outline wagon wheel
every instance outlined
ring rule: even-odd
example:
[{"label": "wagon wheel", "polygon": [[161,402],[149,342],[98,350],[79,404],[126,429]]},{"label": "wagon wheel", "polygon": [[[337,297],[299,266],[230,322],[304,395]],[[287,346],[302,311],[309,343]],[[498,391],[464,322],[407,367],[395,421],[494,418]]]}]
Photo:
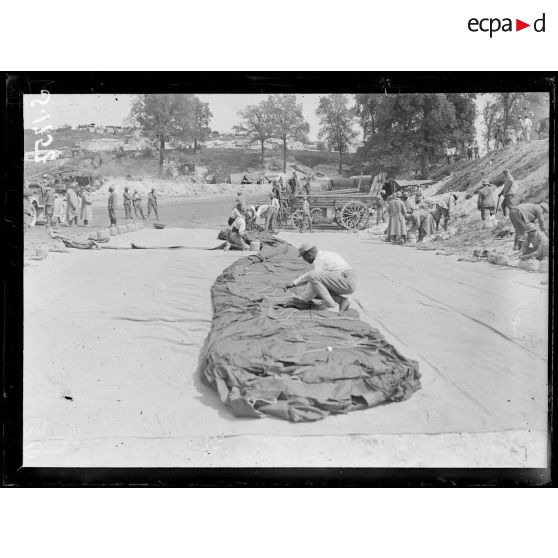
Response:
[{"label": "wagon wheel", "polygon": [[312,223],[318,224],[322,223],[323,219],[322,209],[318,208],[314,208],[309,212],[311,213]]},{"label": "wagon wheel", "polygon": [[342,207],[339,214],[339,222],[340,226],[346,229],[362,229],[367,226],[369,219],[369,211],[367,207],[363,202],[356,200],[351,200]]},{"label": "wagon wheel", "polygon": [[301,225],[303,221],[304,214],[302,210],[303,209],[298,209],[296,210],[295,210],[291,217],[292,226],[295,228],[300,228]]}]

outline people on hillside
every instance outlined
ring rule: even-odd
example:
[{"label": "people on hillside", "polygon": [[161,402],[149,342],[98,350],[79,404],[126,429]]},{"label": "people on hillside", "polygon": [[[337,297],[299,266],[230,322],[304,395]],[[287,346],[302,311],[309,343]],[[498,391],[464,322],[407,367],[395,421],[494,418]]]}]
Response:
[{"label": "people on hillside", "polygon": [[129,190],[130,189],[127,185],[124,189],[123,196],[123,201],[125,213],[125,219],[133,219],[132,212],[132,195]]},{"label": "people on hillside", "polygon": [[532,128],[533,130],[533,124],[531,120],[528,116],[529,115],[525,114],[523,120],[522,126],[523,130],[524,141],[529,142],[531,138]]},{"label": "people on hillside", "polygon": [[545,213],[549,214],[549,208],[548,203],[544,202],[540,204],[530,203],[525,203],[519,204],[511,209],[510,214],[510,220],[515,229],[514,250],[520,250],[524,241],[524,235],[527,225],[531,223],[538,222],[541,231],[547,232],[545,221]]},{"label": "people on hillside", "polygon": [[524,140],[523,139],[523,121],[520,115],[517,119],[517,123],[514,130],[516,138],[516,142],[519,143]]},{"label": "people on hillside", "polygon": [[452,151],[450,147],[446,146],[445,149],[446,158],[448,166],[452,161]]},{"label": "people on hillside", "polygon": [[503,197],[503,199],[501,207],[505,217],[509,215],[510,211],[516,203],[515,201],[517,194],[517,186],[512,175],[508,168],[503,171],[504,177],[504,184],[503,188],[499,194],[497,198]]},{"label": "people on hillside", "polygon": [[157,199],[155,191],[155,190],[154,186],[149,193],[148,198],[147,217],[149,218],[151,214],[152,209],[153,211],[156,219],[159,220],[158,212]]},{"label": "people on hillside", "polygon": [[87,188],[84,188],[81,194],[81,208],[80,217],[82,220],[84,226],[89,226],[92,222],[92,215],[93,217],[92,206],[93,200],[91,194]]},{"label": "people on hillside", "polygon": [[445,193],[437,202],[434,217],[437,232],[439,230],[440,220],[445,219],[443,224],[444,230],[447,230],[448,224],[450,220],[458,198],[455,193]]},{"label": "people on hillside", "polygon": [[525,228],[525,232],[527,237],[521,249],[520,260],[534,259],[541,260],[549,257],[549,242],[547,237],[542,230],[538,230],[534,224],[535,223],[528,223]]},{"label": "people on hillside", "polygon": [[404,243],[407,235],[406,223],[407,213],[405,206],[405,204],[400,200],[401,194],[398,192],[392,195],[387,207],[387,211],[389,218],[387,236],[386,240],[393,243]]},{"label": "people on hillside", "polygon": [[474,159],[479,159],[480,157],[479,152],[479,148],[478,141],[475,139],[473,143],[474,157]]},{"label": "people on hillside", "polygon": [[117,195],[113,186],[110,186],[109,189],[108,208],[108,212],[111,226],[117,226],[117,216],[116,212],[117,206]]},{"label": "people on hillside", "polygon": [[496,203],[495,192],[498,187],[492,184],[486,178],[482,180],[482,186],[478,193],[477,207],[481,214],[482,221],[486,221],[489,217],[491,218],[494,216],[496,208]]},{"label": "people on hillside", "polygon": [[132,199],[135,216],[137,218],[145,219],[145,217],[143,211],[142,202],[142,198],[136,188],[133,193]]},{"label": "people on hillside", "polygon": [[472,143],[468,143],[470,144],[467,144],[467,148],[466,148],[468,160],[473,160],[474,151]]},{"label": "people on hillside", "polygon": [[298,255],[308,263],[312,265],[312,270],[300,276],[286,286],[288,288],[307,283],[308,288],[302,296],[293,297],[294,303],[308,303],[316,298],[321,300],[327,308],[333,309],[338,305],[340,314],[350,307],[350,300],[348,296],[356,290],[356,276],[350,265],[339,255],[333,252],[321,250],[311,243],[303,243],[298,250]]}]

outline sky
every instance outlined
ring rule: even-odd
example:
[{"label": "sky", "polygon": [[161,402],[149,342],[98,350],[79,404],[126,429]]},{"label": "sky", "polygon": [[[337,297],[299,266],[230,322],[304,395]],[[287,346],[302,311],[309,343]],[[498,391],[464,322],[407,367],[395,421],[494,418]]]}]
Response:
[{"label": "sky", "polygon": [[[40,125],[51,124],[55,128],[68,124],[74,127],[80,124],[94,123],[98,125],[123,125],[128,116],[135,95],[124,94],[120,95],[104,94],[83,94],[71,95],[51,95],[49,101],[43,105],[35,102],[31,107],[31,102],[42,97],[35,95],[24,95],[24,127],[29,128]],[[199,94],[200,100],[209,103],[213,117],[211,121],[211,128],[220,132],[229,132],[234,125],[239,123],[238,111],[246,105],[258,103],[266,98],[268,94]],[[312,142],[318,139],[319,121],[315,113],[321,94],[297,95],[297,102],[302,103],[304,116],[310,127],[309,137]],[[477,98],[478,113],[476,122],[478,142],[482,150],[482,109],[489,96],[480,94]],[[48,120],[33,124],[33,120],[48,116]]]},{"label": "sky", "polygon": [[[36,103],[34,107],[30,106],[31,101],[42,98],[37,95],[24,95],[24,128],[30,128],[39,124],[31,122],[46,115],[51,117],[42,124],[50,123],[55,128],[68,124],[74,127],[80,124],[94,123],[98,125],[122,125],[129,114],[134,95],[89,94],[65,95],[52,95],[49,101],[44,106]],[[246,105],[258,103],[268,97],[263,94],[201,94],[197,96],[203,101],[209,103],[213,117],[211,121],[211,128],[220,132],[229,132],[234,125],[239,123],[238,111]],[[319,123],[314,111],[317,107],[320,95],[297,95],[297,102],[303,103],[303,114],[310,127],[310,138],[314,142],[317,138]],[[42,115],[41,110],[47,111]]]}]

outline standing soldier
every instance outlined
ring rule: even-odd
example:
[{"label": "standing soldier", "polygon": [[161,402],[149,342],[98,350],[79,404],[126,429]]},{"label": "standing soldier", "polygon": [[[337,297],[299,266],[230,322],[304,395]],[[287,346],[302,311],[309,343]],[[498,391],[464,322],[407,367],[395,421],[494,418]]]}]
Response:
[{"label": "standing soldier", "polygon": [[407,214],[405,205],[400,198],[401,194],[398,192],[392,196],[387,209],[389,217],[388,234],[387,240],[393,242],[401,243],[405,242],[407,234],[406,223]]},{"label": "standing soldier", "polygon": [[149,194],[148,195],[148,218],[149,218],[151,214],[151,210],[153,209],[156,219],[159,220],[158,213],[157,203],[157,199],[155,193],[155,188],[152,188]]},{"label": "standing soldier", "polygon": [[524,115],[523,126],[523,135],[525,143],[530,141],[532,129],[533,125],[531,120],[528,116],[527,114]]},{"label": "standing soldier", "polygon": [[124,204],[125,215],[125,219],[133,219],[132,212],[132,196],[129,191],[129,187],[127,185],[124,190],[123,196]]},{"label": "standing soldier", "polygon": [[134,190],[133,197],[133,205],[136,218],[138,218],[145,219],[141,202],[141,197],[137,190]]},{"label": "standing soldier", "polygon": [[81,217],[83,221],[84,226],[90,226],[92,219],[92,198],[90,193],[88,189],[84,189],[81,196],[82,200],[81,213]]},{"label": "standing soldier", "polygon": [[24,189],[23,200],[24,222],[24,232],[26,232],[30,226],[30,222],[32,215],[32,207],[30,202],[29,197],[32,193],[32,191],[25,187]]},{"label": "standing soldier", "polygon": [[305,183],[303,187],[307,197],[308,195],[309,197],[311,188],[310,183],[310,178],[308,177],[306,177]]},{"label": "standing soldier", "polygon": [[52,227],[54,213],[55,193],[53,188],[47,188],[45,195],[45,207],[46,227]]},{"label": "standing soldier", "polygon": [[474,157],[475,159],[479,159],[479,146],[477,141],[475,138],[473,146],[474,152]]},{"label": "standing soldier", "polygon": [[117,195],[115,191],[113,186],[109,187],[108,211],[111,226],[116,226],[117,222],[116,210],[117,206]]},{"label": "standing soldier", "polygon": [[66,220],[69,226],[73,226],[77,225],[79,200],[76,192],[74,188],[77,186],[77,182],[72,182],[67,190],[66,199],[67,204],[66,207]]},{"label": "standing soldier", "polygon": [[517,186],[515,182],[513,177],[508,169],[504,169],[504,186],[502,190],[498,196],[498,198],[503,197],[502,208],[505,217],[509,215],[511,210],[515,204],[515,200],[517,193]]},{"label": "standing soldier", "polygon": [[312,225],[312,218],[310,210],[310,206],[308,200],[307,195],[304,195],[303,198],[302,209],[303,215],[300,223],[299,232],[302,233],[306,222],[308,223],[309,232],[313,232]]},{"label": "standing soldier", "polygon": [[496,209],[496,201],[494,196],[494,192],[498,187],[489,183],[488,179],[482,179],[482,186],[478,194],[478,204],[477,202],[478,209],[481,213],[481,218],[483,222],[487,220],[487,211],[492,219]]}]

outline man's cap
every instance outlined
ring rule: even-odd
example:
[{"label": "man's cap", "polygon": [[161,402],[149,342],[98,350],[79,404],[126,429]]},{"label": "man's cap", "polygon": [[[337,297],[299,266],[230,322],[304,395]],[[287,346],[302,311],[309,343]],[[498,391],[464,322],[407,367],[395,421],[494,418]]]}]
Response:
[{"label": "man's cap", "polygon": [[309,242],[305,242],[299,246],[298,251],[299,257],[301,257],[307,252],[311,250],[316,247],[311,243]]},{"label": "man's cap", "polygon": [[488,179],[484,178],[482,181],[483,186],[484,185],[488,185],[489,183]]},{"label": "man's cap", "polygon": [[549,213],[549,207],[548,203],[544,202],[543,201],[540,205],[542,209],[548,213]]},{"label": "man's cap", "polygon": [[528,223],[525,228],[525,232],[529,233],[530,232],[536,231],[537,229],[534,223]]}]

